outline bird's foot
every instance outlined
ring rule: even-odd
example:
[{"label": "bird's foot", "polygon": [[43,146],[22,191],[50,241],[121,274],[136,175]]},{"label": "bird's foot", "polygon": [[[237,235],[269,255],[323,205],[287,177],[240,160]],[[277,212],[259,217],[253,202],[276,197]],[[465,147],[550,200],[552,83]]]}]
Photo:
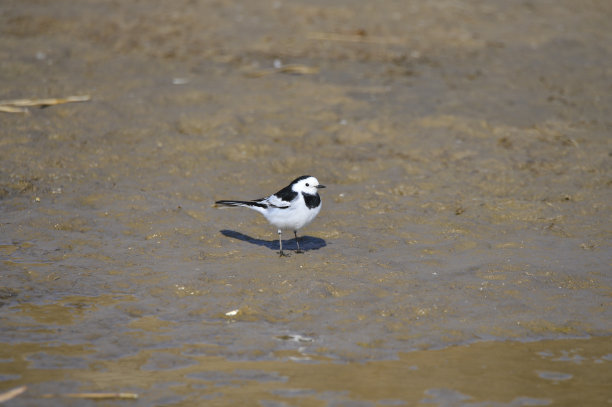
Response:
[{"label": "bird's foot", "polygon": [[291,255],[290,253],[286,253],[281,250],[279,253],[280,257],[290,257]]},{"label": "bird's foot", "polygon": [[298,249],[294,252],[297,254],[303,254],[304,252],[303,250],[299,249]]}]

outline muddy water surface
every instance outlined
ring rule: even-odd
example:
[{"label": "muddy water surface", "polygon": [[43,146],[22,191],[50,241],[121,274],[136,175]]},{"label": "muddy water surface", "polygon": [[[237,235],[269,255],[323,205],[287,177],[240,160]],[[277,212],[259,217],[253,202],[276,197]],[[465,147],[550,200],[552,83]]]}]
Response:
[{"label": "muddy water surface", "polygon": [[[20,0],[0,4],[0,99],[91,95],[92,101],[0,115],[0,392],[25,384],[29,389],[9,405],[313,405],[600,405],[612,402],[611,216],[612,188],[611,5],[605,2],[544,1],[540,2],[470,1],[404,2],[218,1],[141,2],[59,1],[51,3]],[[217,199],[254,199],[270,194],[301,174],[312,174],[329,187],[322,191],[323,208],[317,220],[302,231],[306,253],[279,259],[275,230],[249,210],[212,208]],[[72,392],[135,392],[138,400],[102,401],[65,398]]]}]

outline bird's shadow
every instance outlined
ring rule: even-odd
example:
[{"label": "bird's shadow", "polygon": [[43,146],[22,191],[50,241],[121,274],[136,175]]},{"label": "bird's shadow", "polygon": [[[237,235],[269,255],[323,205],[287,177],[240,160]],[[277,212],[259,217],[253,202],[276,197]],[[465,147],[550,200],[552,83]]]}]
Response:
[{"label": "bird's shadow", "polygon": [[[265,247],[276,251],[280,250],[279,244],[279,240],[271,240],[271,241],[255,238],[236,231],[224,229],[224,230],[219,231],[225,236],[246,242],[256,245]],[[327,245],[326,241],[320,238],[309,236],[299,236],[300,249],[304,251],[317,250]],[[294,237],[290,239],[283,239],[283,250],[297,250],[297,246]]]}]

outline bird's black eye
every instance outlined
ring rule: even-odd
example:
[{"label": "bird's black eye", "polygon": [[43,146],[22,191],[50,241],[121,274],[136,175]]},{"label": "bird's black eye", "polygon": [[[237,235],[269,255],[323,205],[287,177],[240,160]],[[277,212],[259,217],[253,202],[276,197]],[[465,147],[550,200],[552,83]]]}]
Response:
[{"label": "bird's black eye", "polygon": [[305,187],[309,187],[309,183],[304,184],[307,186]]}]

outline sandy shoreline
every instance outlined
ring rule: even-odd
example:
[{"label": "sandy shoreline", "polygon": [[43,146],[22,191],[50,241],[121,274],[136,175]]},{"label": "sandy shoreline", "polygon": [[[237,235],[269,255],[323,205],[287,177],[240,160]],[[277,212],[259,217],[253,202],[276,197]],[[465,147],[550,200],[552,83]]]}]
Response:
[{"label": "sandy shoreline", "polygon": [[[104,365],[146,354],[140,364],[154,371],[168,366],[151,350],[165,348],[188,366],[205,362],[189,358],[191,353],[241,362],[286,360],[384,361],[404,353],[493,341],[502,353],[506,342],[591,338],[590,360],[609,364],[610,347],[598,339],[612,334],[610,255],[612,163],[610,67],[612,60],[611,6],[607,3],[470,1],[353,3],[289,1],[259,2],[200,1],[120,3],[89,0],[74,2],[5,1],[0,8],[0,99],[90,96],[90,101],[30,109],[28,114],[0,113],[0,254],[4,269],[0,283],[1,343],[13,351],[1,356],[7,377],[0,382],[1,390],[32,382],[36,368],[77,369],[71,380]],[[322,192],[323,208],[317,220],[303,231],[307,253],[278,260],[275,231],[260,217],[246,210],[215,210],[214,200],[266,196],[301,174],[312,174],[329,187]],[[447,387],[484,401],[509,400],[506,392],[488,398],[449,382]],[[179,391],[175,404],[210,393],[190,386]],[[304,395],[293,398],[308,406],[337,402],[343,397],[313,400]],[[61,358],[53,355],[51,344],[67,347]],[[439,404],[455,396],[437,392]],[[157,403],[164,397],[160,394],[140,402]],[[267,383],[251,376],[235,379]],[[75,385],[59,382],[63,392]],[[39,394],[52,384],[39,383]],[[417,401],[427,399],[419,387]],[[227,375],[210,379],[222,384]],[[530,395],[518,388],[515,397]],[[588,370],[572,372],[576,379]]]}]

